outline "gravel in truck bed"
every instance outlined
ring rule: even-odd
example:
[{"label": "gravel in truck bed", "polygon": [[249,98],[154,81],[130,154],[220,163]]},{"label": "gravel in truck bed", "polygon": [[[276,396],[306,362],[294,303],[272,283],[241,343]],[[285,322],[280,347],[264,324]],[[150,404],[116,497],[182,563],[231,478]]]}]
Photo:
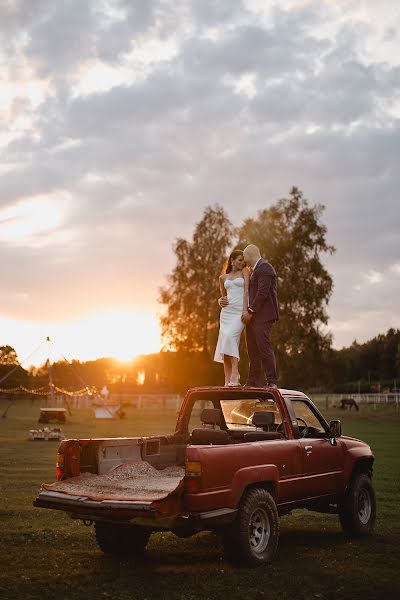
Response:
[{"label": "gravel in truck bed", "polygon": [[178,466],[168,467],[160,471],[145,461],[139,461],[119,465],[112,470],[102,475],[98,475],[90,473],[83,473],[79,476],[50,484],[41,484],[44,489],[60,492],[74,496],[85,496],[94,500],[158,500],[166,497],[176,490],[184,478],[185,472],[183,468]]}]

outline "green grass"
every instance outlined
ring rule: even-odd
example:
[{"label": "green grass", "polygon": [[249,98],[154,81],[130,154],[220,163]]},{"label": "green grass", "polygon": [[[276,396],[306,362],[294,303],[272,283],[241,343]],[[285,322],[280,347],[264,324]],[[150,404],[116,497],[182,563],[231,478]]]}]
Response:
[{"label": "green grass", "polygon": [[[400,493],[400,416],[386,408],[377,410],[366,408],[357,413],[329,412],[328,418],[341,417],[344,434],[358,437],[370,443],[376,456],[374,479],[378,502],[378,516],[375,534],[367,539],[357,541],[346,539],[342,533],[336,516],[297,511],[281,520],[281,536],[278,554],[273,565],[259,569],[234,569],[225,561],[219,539],[206,531],[188,539],[180,539],[169,533],[154,534],[150,539],[145,560],[141,562],[113,560],[102,555],[95,542],[93,529],[72,520],[64,513],[34,508],[32,504],[42,481],[54,481],[57,442],[30,442],[26,439],[28,430],[37,426],[38,405],[26,404],[10,408],[7,419],[0,419],[0,599],[33,598],[140,600],[174,599],[179,600],[232,598],[327,599],[365,599],[390,598],[400,593],[398,574],[400,531],[399,503]],[[177,415],[164,414],[161,422],[156,414],[138,415],[130,409],[125,421],[96,422],[89,411],[75,411],[64,429],[67,437],[121,436],[173,432]]]}]

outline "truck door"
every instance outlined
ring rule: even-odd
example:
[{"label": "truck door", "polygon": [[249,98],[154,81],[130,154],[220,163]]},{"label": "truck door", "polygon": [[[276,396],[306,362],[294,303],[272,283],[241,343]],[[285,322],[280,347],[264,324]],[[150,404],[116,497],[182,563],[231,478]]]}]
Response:
[{"label": "truck door", "polygon": [[[243,432],[243,427],[247,427],[247,433],[253,431],[253,443],[256,459],[260,464],[269,465],[276,465],[279,473],[279,482],[278,503],[282,504],[294,502],[298,499],[299,479],[303,476],[302,449],[298,439],[293,439],[286,430],[283,421],[281,411],[274,398],[271,394],[258,392],[252,396],[237,393],[230,399],[221,399],[220,403],[228,429],[232,436],[237,433]],[[271,433],[281,435],[280,439],[264,439],[263,432],[251,430],[254,426],[253,419],[254,414],[262,412],[273,413],[274,417],[272,424],[266,428]]]},{"label": "truck door", "polygon": [[305,399],[292,400],[292,406],[297,420],[300,433],[305,436],[299,439],[302,455],[302,473],[300,494],[304,498],[309,498],[327,495],[336,494],[341,488],[341,483],[343,475],[344,460],[342,447],[340,443],[332,445],[326,430],[326,425]]},{"label": "truck door", "polygon": [[298,482],[302,475],[302,449],[298,439],[284,439],[280,440],[275,440],[258,442],[263,449],[265,464],[275,464],[279,472],[279,492],[278,503],[282,504],[294,502],[298,499]]}]

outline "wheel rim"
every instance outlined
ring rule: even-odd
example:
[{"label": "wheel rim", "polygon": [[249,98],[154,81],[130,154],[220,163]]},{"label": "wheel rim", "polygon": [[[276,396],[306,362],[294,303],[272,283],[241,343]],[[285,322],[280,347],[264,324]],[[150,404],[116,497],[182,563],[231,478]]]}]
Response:
[{"label": "wheel rim", "polygon": [[267,514],[265,510],[261,508],[257,508],[252,514],[249,525],[249,534],[250,546],[254,554],[262,553],[267,547],[270,536],[270,522]]},{"label": "wheel rim", "polygon": [[372,512],[372,506],[371,499],[370,495],[366,489],[361,489],[359,493],[358,500],[358,513],[359,519],[362,524],[366,524],[370,519]]}]

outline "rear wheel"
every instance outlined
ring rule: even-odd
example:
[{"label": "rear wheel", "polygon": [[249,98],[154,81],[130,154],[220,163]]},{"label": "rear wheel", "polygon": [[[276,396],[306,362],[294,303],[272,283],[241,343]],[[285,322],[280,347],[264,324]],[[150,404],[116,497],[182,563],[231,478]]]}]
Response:
[{"label": "rear wheel", "polygon": [[361,537],[371,534],[373,530],[376,518],[376,504],[375,493],[371,479],[367,474],[357,474],[353,477],[343,502],[339,507],[339,517],[341,525],[345,533],[353,537]]},{"label": "rear wheel", "polygon": [[119,557],[133,557],[142,555],[149,539],[151,531],[145,528],[132,525],[123,525],[99,522],[95,522],[95,533],[97,542],[101,550],[106,554]]},{"label": "rear wheel", "polygon": [[270,493],[260,487],[247,492],[241,501],[236,519],[223,534],[225,550],[228,559],[234,564],[241,566],[258,566],[271,562],[275,554],[279,538],[279,519],[275,502]]}]

